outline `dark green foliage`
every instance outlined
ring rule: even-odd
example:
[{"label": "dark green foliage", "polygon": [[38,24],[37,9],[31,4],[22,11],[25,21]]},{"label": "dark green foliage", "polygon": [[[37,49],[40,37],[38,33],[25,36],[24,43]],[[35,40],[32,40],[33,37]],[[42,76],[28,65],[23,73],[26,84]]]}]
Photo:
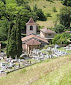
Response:
[{"label": "dark green foliage", "polygon": [[[7,25],[8,25],[7,29],[9,28],[9,23],[12,22],[16,23],[16,17],[17,17],[17,13],[19,13],[20,16],[21,16],[21,24],[20,24],[20,27],[22,29],[22,32],[23,32],[23,30],[25,30],[25,25],[27,21],[29,20],[30,17],[32,17],[34,20],[37,20],[37,15],[36,12],[33,11],[33,10],[31,10],[30,6],[28,5],[28,0],[9,0],[8,2],[7,0],[0,0],[0,40],[6,40],[7,39],[7,33],[8,33],[8,30],[6,30],[6,25],[3,23],[4,20],[3,19],[7,20],[7,22],[8,24]],[[3,31],[5,31],[3,34]],[[2,30],[4,30],[2,31]],[[10,1],[10,2],[9,2]],[[15,24],[16,25],[16,24]],[[5,30],[6,30],[6,31]]]},{"label": "dark green foliage", "polygon": [[0,0],[5,4],[6,4],[6,0]]},{"label": "dark green foliage", "polygon": [[7,34],[9,33],[7,33],[9,25],[8,20],[4,18],[1,20],[0,21],[0,41],[1,41],[7,40]]},{"label": "dark green foliage", "polygon": [[71,35],[68,33],[63,33],[61,34],[57,34],[52,41],[53,44],[69,44],[68,38],[69,40],[71,37]]},{"label": "dark green foliage", "polygon": [[64,25],[66,28],[70,28],[71,18],[71,8],[67,7],[65,7],[61,9],[60,12],[60,24]]},{"label": "dark green foliage", "polygon": [[8,30],[8,38],[7,51],[6,49],[7,53],[7,56],[10,57],[11,56],[13,58],[17,57],[15,56],[19,57],[20,57],[20,56],[22,53],[22,47],[21,34],[21,30],[20,26],[21,28],[20,24],[21,26],[20,19],[21,21],[20,15],[17,14],[16,23],[11,22],[10,27]]},{"label": "dark green foliage", "polygon": [[9,57],[12,56],[10,57],[15,58],[16,54],[16,50],[17,52],[16,47],[16,29],[14,24],[12,22],[8,31],[8,38],[7,51],[7,56]]},{"label": "dark green foliage", "polygon": [[16,0],[16,1],[19,6],[23,4],[26,4],[26,0]]},{"label": "dark green foliage", "polygon": [[20,56],[22,53],[22,45],[21,36],[21,32],[20,23],[21,25],[20,20],[20,16],[18,14],[16,21],[16,40],[17,52],[17,57],[21,57]]},{"label": "dark green foliage", "polygon": [[65,28],[63,25],[59,24],[60,25],[56,25],[54,29],[56,33],[60,33],[64,32]]},{"label": "dark green foliage", "polygon": [[38,20],[45,21],[46,21],[46,18],[42,10],[43,9],[38,9],[36,13],[38,17]]},{"label": "dark green foliage", "polygon": [[37,5],[35,4],[34,8],[33,6],[33,11],[37,13],[36,14],[38,18],[37,19],[42,21],[46,21],[47,20],[46,17],[43,12],[42,9],[38,9]]},{"label": "dark green foliage", "polygon": [[5,17],[5,6],[3,2],[1,0],[0,3],[0,20],[4,15]]},{"label": "dark green foliage", "polygon": [[53,0],[47,0],[45,1],[53,2]]},{"label": "dark green foliage", "polygon": [[62,4],[67,6],[71,6],[71,0],[62,0]]},{"label": "dark green foliage", "polygon": [[16,54],[16,31],[14,27],[13,27],[11,31],[11,34],[9,44],[9,48],[8,46],[9,50],[8,48],[9,55],[13,58],[15,58]]},{"label": "dark green foliage", "polygon": [[53,7],[52,11],[55,12],[57,12],[56,7]]}]

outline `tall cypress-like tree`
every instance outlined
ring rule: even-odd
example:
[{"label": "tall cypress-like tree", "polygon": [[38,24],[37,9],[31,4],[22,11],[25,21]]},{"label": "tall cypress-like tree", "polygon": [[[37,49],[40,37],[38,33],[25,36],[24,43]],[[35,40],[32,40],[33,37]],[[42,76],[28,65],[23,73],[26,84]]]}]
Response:
[{"label": "tall cypress-like tree", "polygon": [[10,26],[8,30],[8,39],[6,40],[8,40],[6,53],[7,55],[8,58],[10,55],[9,50],[8,52],[10,43],[11,31],[12,30],[14,23],[12,22],[11,21]]},{"label": "tall cypress-like tree", "polygon": [[7,51],[7,57],[8,57],[12,56],[10,57],[15,58],[16,54],[16,32],[15,28],[16,30],[14,23],[11,22],[10,27],[8,31],[8,38]]},{"label": "tall cypress-like tree", "polygon": [[17,15],[16,24],[16,40],[17,52],[17,57],[21,57],[20,56],[22,53],[22,47],[21,34],[21,28],[20,24],[21,26],[20,19],[20,15]]},{"label": "tall cypress-like tree", "polygon": [[13,58],[15,58],[16,54],[16,31],[14,26],[13,26],[11,31],[11,35],[9,39],[10,40],[9,43],[8,51],[10,56]]}]

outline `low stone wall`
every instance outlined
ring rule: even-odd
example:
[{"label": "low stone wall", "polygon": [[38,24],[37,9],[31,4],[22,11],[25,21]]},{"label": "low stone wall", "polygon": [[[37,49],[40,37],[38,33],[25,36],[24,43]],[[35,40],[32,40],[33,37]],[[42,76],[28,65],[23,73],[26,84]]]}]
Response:
[{"label": "low stone wall", "polygon": [[20,67],[16,69],[6,72],[6,74],[8,74],[15,71],[28,67],[37,63],[33,63],[22,67]]}]

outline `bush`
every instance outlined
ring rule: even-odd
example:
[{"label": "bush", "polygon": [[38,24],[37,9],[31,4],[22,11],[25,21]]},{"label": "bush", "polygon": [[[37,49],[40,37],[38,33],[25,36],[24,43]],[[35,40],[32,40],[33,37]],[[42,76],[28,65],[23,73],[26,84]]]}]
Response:
[{"label": "bush", "polygon": [[53,2],[53,0],[47,0],[45,1]]},{"label": "bush", "polygon": [[43,9],[38,9],[37,5],[35,3],[35,7],[34,5],[33,10],[36,14],[38,18],[38,20],[42,21],[46,21],[47,19],[42,10]]},{"label": "bush", "polygon": [[47,13],[46,16],[48,17],[52,17],[51,14],[52,13]]},{"label": "bush", "polygon": [[53,7],[52,11],[55,12],[57,12],[56,7]]},{"label": "bush", "polygon": [[59,45],[60,44],[64,44],[68,45],[69,43],[68,39],[71,37],[71,35],[67,33],[63,33],[61,34],[57,34],[52,41],[53,44],[58,44]]},{"label": "bush", "polygon": [[62,0],[62,4],[67,6],[71,6],[71,0]]},{"label": "bush", "polygon": [[60,33],[64,32],[65,27],[63,25],[59,24],[60,25],[56,25],[54,29],[56,33]]}]

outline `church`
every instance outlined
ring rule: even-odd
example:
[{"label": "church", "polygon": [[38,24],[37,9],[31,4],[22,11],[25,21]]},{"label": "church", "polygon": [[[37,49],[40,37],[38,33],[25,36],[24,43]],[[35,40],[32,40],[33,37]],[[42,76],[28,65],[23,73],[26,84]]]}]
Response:
[{"label": "church", "polygon": [[49,42],[48,41],[52,39],[53,39],[53,38],[55,34],[55,32],[49,29],[45,28],[44,28],[40,30],[40,34],[38,36],[37,33],[37,25],[31,17],[28,22],[26,24],[26,37],[23,37],[22,40],[22,44],[23,52],[27,52],[29,55],[33,49],[38,49],[44,47],[44,46],[49,44]]}]

